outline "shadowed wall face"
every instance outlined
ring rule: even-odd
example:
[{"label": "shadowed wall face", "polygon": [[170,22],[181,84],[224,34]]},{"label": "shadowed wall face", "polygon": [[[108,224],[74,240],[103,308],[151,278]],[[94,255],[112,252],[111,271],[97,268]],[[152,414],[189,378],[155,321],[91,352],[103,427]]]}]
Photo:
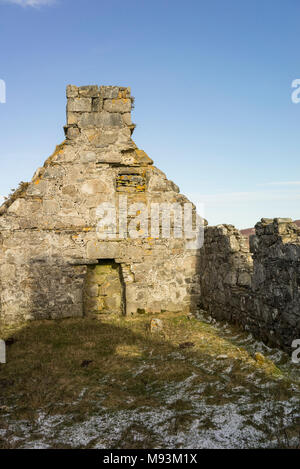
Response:
[{"label": "shadowed wall face", "polygon": [[120,266],[113,261],[104,261],[97,265],[92,266],[88,266],[84,288],[84,312],[85,316],[92,314],[110,313],[122,315],[124,312],[125,305],[123,303],[124,293],[121,278]]},{"label": "shadowed wall face", "polygon": [[300,337],[300,229],[289,219],[278,218],[274,219],[263,219],[255,226],[256,234],[250,237],[250,249],[246,239],[231,225],[221,225],[214,227],[207,227],[205,231],[205,242],[199,258],[199,265],[202,307],[209,312],[212,317],[237,323],[266,343],[290,351],[292,347],[292,342]]}]

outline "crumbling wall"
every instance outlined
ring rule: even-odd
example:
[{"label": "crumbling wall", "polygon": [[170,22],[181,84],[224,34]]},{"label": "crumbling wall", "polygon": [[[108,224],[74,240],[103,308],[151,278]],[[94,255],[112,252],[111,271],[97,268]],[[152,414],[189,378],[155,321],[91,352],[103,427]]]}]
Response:
[{"label": "crumbling wall", "polygon": [[252,282],[253,308],[261,338],[265,341],[286,349],[290,349],[293,339],[300,339],[300,229],[289,219],[275,218],[277,219],[263,219],[255,226],[256,234],[250,238],[250,246],[253,253],[254,269]]},{"label": "crumbling wall", "polygon": [[204,246],[200,251],[199,264],[201,295],[201,307],[208,311],[212,317],[237,323],[266,343],[290,350],[292,341],[300,337],[300,229],[289,219],[278,219],[263,219],[255,226],[256,234],[250,238],[250,248],[247,241],[236,228],[230,225],[222,225],[206,228]]},{"label": "crumbling wall", "polygon": [[189,200],[179,192],[179,188],[159,170],[145,152],[139,149],[131,138],[135,126],[130,119],[133,100],[129,87],[99,86],[76,87],[72,85],[67,87],[67,124],[65,128],[66,139],[36,172],[30,183],[22,183],[19,189],[0,207],[0,319],[8,322],[47,318],[47,319],[83,315],[83,292],[88,266],[97,265],[99,260],[110,259],[119,264],[124,285],[124,300],[126,313],[131,314],[143,310],[151,312],[170,311],[192,311],[199,300],[199,278],[196,273],[197,253],[186,249],[184,239],[177,239],[172,231],[169,239],[152,235],[149,219],[147,229],[136,229],[136,237],[128,237],[128,229],[123,233],[119,224],[105,239],[99,236],[98,226],[99,218],[97,210],[104,203],[112,203],[129,227],[139,211],[139,206],[132,212],[126,212],[119,200],[127,196],[127,207],[142,203],[150,210],[151,204],[178,204],[182,208]]},{"label": "crumbling wall", "polygon": [[199,264],[201,295],[201,305],[203,309],[208,311],[212,317],[222,320],[227,320],[231,322],[236,322],[244,325],[246,321],[243,312],[246,300],[250,293],[251,279],[253,268],[252,258],[247,241],[235,227],[231,225],[217,225],[219,226],[205,228],[204,245],[200,251]]}]

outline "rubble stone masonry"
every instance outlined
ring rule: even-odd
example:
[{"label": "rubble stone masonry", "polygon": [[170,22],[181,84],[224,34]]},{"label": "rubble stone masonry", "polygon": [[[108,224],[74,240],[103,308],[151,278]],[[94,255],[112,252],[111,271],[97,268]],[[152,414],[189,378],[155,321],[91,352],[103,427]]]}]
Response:
[{"label": "rubble stone masonry", "polygon": [[[196,272],[198,251],[185,249],[185,240],[175,237],[172,230],[170,240],[159,236],[151,238],[151,232],[146,236],[141,227],[140,234],[134,239],[113,230],[108,239],[100,239],[97,234],[98,208],[102,203],[111,203],[118,207],[120,196],[127,196],[128,205],[144,203],[149,209],[152,203],[176,203],[182,206],[190,201],[179,193],[178,187],[153,165],[153,161],[131,140],[135,126],[130,119],[133,99],[129,88],[113,86],[67,86],[67,124],[65,128],[66,139],[36,172],[30,183],[22,183],[0,209],[0,320],[8,322],[82,316],[89,313],[88,304],[93,313],[97,303],[99,315],[108,304],[112,304],[112,313],[122,311],[126,314],[146,311],[151,312],[172,311],[194,311],[199,300],[199,277]],[[119,272],[120,282],[103,280],[106,287],[99,285],[99,297],[97,301],[96,281],[86,287],[86,279],[92,277],[91,268],[105,260],[111,263],[112,272]],[[133,219],[133,212],[126,215],[128,223]],[[109,303],[109,295],[116,299]]]},{"label": "rubble stone masonry", "polygon": [[200,252],[199,265],[201,292],[201,307],[208,311],[212,317],[237,323],[271,346],[277,346],[290,352],[293,339],[300,339],[300,229],[289,219],[277,218],[273,219],[263,219],[255,226],[256,234],[250,237],[250,248],[247,241],[238,230],[231,225],[222,225],[206,228],[204,245]]}]

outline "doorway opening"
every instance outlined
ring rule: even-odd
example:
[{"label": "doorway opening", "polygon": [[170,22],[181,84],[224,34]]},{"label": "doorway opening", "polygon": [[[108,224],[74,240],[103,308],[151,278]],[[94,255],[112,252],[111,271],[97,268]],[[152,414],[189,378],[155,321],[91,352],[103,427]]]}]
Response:
[{"label": "doorway opening", "polygon": [[124,315],[126,311],[125,302],[125,286],[123,278],[121,265],[117,263],[112,259],[106,259],[104,260],[99,260],[98,264],[90,265],[88,266],[84,286],[84,292],[83,296],[84,302],[84,315],[87,316],[91,314],[115,314]]}]

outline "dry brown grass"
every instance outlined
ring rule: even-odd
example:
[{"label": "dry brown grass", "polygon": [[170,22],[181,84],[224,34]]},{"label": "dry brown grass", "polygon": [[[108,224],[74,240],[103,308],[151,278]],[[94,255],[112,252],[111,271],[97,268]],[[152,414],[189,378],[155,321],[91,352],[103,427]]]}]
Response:
[{"label": "dry brown grass", "polygon": [[[73,421],[83,421],[98,412],[99,404],[109,411],[162,406],[161,392],[168,383],[182,382],[191,375],[195,375],[194,384],[206,382],[207,386],[203,396],[212,403],[221,404],[227,402],[226,393],[219,395],[214,392],[216,382],[224,380],[224,369],[230,364],[232,368],[230,380],[223,385],[229,389],[244,383],[250,373],[260,374],[261,379],[283,382],[283,394],[285,390],[283,375],[268,359],[263,364],[258,362],[244,349],[223,338],[214,327],[183,315],[165,313],[160,316],[164,324],[163,332],[151,334],[148,326],[152,316],[145,314],[131,318],[103,316],[99,319],[92,318],[34,322],[12,329],[1,327],[0,338],[14,337],[15,343],[7,349],[7,365],[0,365],[0,427],[4,428],[6,410],[14,405],[14,419],[34,420],[41,409],[49,415],[62,414],[73,414]],[[181,413],[191,407],[187,399],[179,399],[169,407],[179,411],[179,426],[186,417]],[[213,373],[200,364],[213,364]],[[183,342],[191,342],[194,346],[179,348]],[[81,366],[84,361],[90,362],[86,367]],[[248,388],[251,393],[251,384],[247,381]],[[1,444],[7,447],[7,441]],[[182,358],[178,360],[178,352]]]}]

